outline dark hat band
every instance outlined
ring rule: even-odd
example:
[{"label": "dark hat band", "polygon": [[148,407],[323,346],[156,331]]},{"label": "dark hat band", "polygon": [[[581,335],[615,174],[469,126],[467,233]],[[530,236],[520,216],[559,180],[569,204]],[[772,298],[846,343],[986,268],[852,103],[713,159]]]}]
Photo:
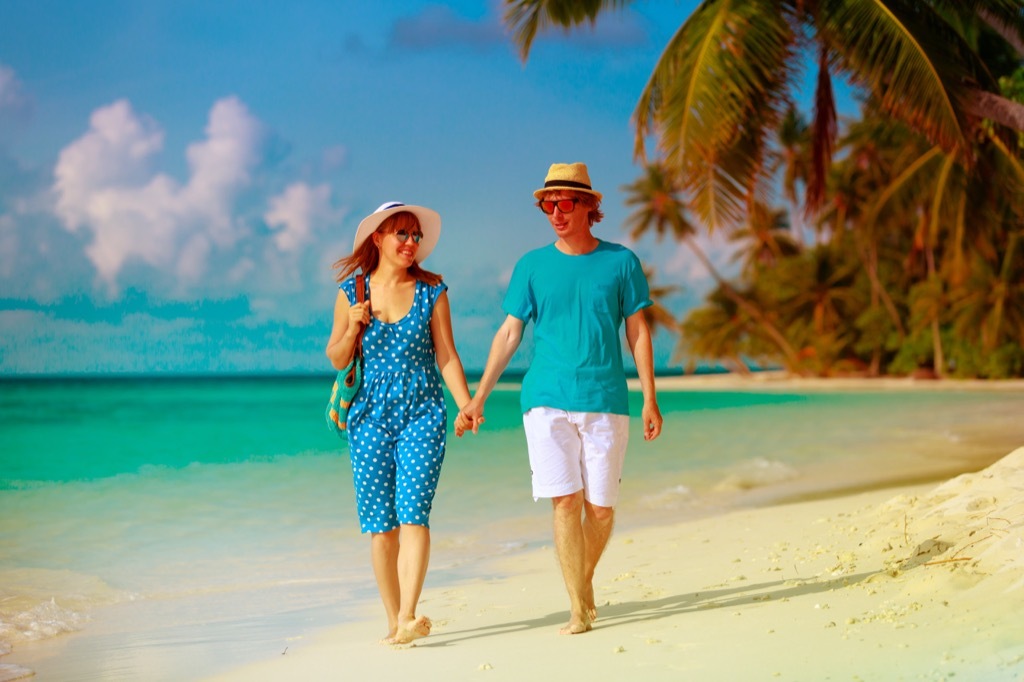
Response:
[{"label": "dark hat band", "polygon": [[555,187],[569,187],[582,189],[592,191],[592,187],[587,184],[579,182],[567,180],[550,180],[545,182],[544,188]]}]

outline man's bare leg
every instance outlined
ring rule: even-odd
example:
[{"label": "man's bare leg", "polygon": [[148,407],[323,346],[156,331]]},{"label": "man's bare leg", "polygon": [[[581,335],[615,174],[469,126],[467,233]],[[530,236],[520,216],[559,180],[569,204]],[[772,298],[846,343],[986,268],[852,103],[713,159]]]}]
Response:
[{"label": "man's bare leg", "polygon": [[578,634],[591,630],[591,621],[584,601],[585,587],[586,546],[581,515],[583,507],[583,490],[571,495],[552,498],[554,522],[554,540],[558,558],[570,600],[571,615],[569,623],[560,630],[560,634]]},{"label": "man's bare leg", "polygon": [[584,564],[584,578],[583,599],[585,611],[590,621],[596,620],[597,614],[593,583],[596,567],[610,538],[614,523],[614,508],[598,506],[584,500],[584,517],[582,525],[585,545]]}]

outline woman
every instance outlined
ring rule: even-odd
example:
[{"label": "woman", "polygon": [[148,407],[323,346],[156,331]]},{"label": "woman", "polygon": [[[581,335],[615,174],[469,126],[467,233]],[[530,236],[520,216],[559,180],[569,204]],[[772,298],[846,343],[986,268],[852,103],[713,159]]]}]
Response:
[{"label": "woman", "polygon": [[[362,532],[371,534],[372,565],[388,619],[388,633],[383,642],[402,645],[430,633],[431,621],[415,613],[428,566],[430,547],[429,516],[445,451],[447,424],[446,406],[436,367],[460,409],[471,400],[465,375],[453,338],[447,289],[440,276],[419,266],[436,245],[440,232],[440,216],[428,208],[389,202],[361,221],[356,233],[352,254],[336,262],[339,285],[332,330],[326,352],[336,370],[350,363],[360,329],[365,328],[362,342],[364,365],[362,385],[349,409],[347,427],[358,513]],[[357,303],[355,269],[365,274],[368,291],[365,302]]]}]

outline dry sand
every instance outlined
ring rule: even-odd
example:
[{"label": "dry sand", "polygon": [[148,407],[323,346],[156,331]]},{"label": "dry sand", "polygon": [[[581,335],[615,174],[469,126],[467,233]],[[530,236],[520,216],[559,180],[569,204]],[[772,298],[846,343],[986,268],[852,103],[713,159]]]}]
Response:
[{"label": "dry sand", "polygon": [[271,659],[212,679],[222,682],[272,680],[629,680],[1024,680],[1024,451],[1022,447],[983,471],[959,476],[943,484],[874,491],[837,498],[732,512],[721,516],[618,534],[612,538],[594,581],[600,615],[592,633],[569,637],[557,633],[568,617],[565,593],[551,548],[494,560],[480,572],[493,577],[441,588],[424,590],[421,611],[435,620],[433,635],[402,648],[377,644],[384,628],[381,608],[368,609],[364,619],[308,638],[297,638]]}]

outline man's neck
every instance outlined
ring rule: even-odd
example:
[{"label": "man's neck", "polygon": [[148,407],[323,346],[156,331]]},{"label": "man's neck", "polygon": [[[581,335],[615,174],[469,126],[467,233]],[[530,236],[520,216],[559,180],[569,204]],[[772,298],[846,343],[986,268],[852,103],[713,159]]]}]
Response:
[{"label": "man's neck", "polygon": [[571,239],[561,238],[555,242],[555,247],[560,251],[568,255],[585,255],[595,250],[599,244],[599,240],[589,233]]}]

